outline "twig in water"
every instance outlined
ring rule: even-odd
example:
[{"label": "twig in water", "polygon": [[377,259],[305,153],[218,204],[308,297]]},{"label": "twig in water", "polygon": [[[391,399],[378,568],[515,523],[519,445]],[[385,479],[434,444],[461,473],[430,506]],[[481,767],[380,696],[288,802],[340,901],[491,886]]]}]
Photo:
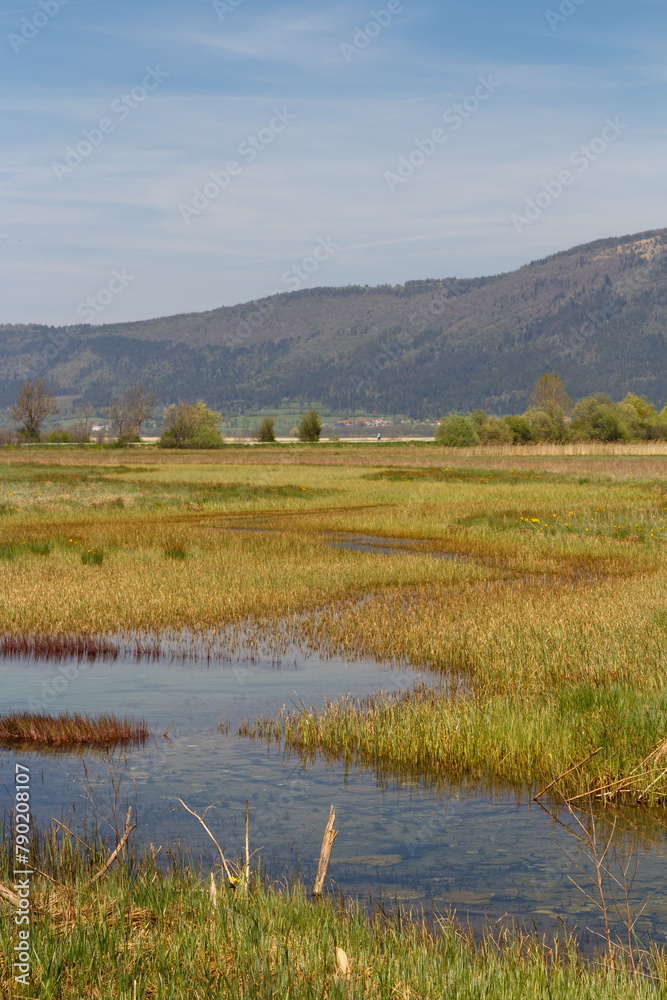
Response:
[{"label": "twig in water", "polygon": [[202,817],[189,807],[179,798],[178,800],[188,812],[196,818],[200,823],[217,848],[220,855],[225,873],[232,887],[237,880],[233,876],[223,851]]}]

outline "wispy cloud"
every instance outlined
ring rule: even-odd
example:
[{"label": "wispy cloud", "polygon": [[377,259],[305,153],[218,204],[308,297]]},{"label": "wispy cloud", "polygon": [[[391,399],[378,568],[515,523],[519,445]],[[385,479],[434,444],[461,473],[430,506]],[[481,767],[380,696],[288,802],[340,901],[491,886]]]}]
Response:
[{"label": "wispy cloud", "polygon": [[[642,0],[634,8],[601,13],[590,0],[553,40],[544,30],[543,9],[503,8],[486,0],[477,5],[443,5],[431,0],[410,6],[348,65],[339,49],[370,16],[371,5],[348,2],[276,5],[268,0],[245,0],[221,23],[211,2],[187,7],[178,1],[73,2],[21,54],[0,64],[4,133],[0,188],[0,253],[5,281],[2,321],[71,322],[71,309],[120,264],[138,278],[104,315],[105,321],[198,310],[260,297],[278,286],[282,272],[305,255],[317,239],[330,236],[341,245],[312,280],[329,284],[401,282],[423,276],[491,274],[588,239],[662,225],[666,219],[662,98],[666,71],[658,44],[661,7]],[[565,165],[573,149],[594,138],[607,115],[622,115],[629,126],[619,143],[520,238],[509,223],[510,214]],[[57,181],[51,165],[107,114],[111,101],[139,83],[147,65],[158,62],[170,74],[163,87],[141,104],[70,174]],[[464,99],[482,73],[494,73],[503,84],[493,98],[461,124],[405,185],[390,193],[382,176],[441,125],[446,110]],[[178,205],[233,160],[242,166],[232,185],[185,227]],[[267,141],[251,162],[239,152],[242,143],[266,127],[277,107],[297,116],[286,131]],[[6,31],[28,10],[9,0],[3,22]]]}]

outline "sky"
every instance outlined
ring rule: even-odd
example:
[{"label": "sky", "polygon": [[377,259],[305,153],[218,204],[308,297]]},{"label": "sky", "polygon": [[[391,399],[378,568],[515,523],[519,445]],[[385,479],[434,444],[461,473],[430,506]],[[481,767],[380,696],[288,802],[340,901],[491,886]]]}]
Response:
[{"label": "sky", "polygon": [[396,0],[286,3],[262,0],[0,0],[2,159],[0,166],[1,323],[111,323],[207,310],[311,286],[401,284],[408,280],[495,274],[585,242],[667,226],[664,33],[667,11],[663,0]]}]

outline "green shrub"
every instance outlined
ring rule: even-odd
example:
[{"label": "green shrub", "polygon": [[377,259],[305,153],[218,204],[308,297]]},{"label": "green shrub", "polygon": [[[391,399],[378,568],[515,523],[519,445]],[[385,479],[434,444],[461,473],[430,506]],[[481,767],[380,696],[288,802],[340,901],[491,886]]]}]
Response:
[{"label": "green shrub", "polygon": [[565,433],[565,418],[563,414],[555,413],[550,413],[544,410],[529,408],[524,416],[529,425],[533,440],[540,441],[558,442],[563,440]]},{"label": "green shrub", "polygon": [[124,448],[133,443],[138,443],[142,440],[138,435],[130,434],[124,434],[124,435],[117,437],[112,443],[111,447],[116,448]]},{"label": "green shrub", "polygon": [[530,423],[524,416],[516,415],[505,415],[503,420],[509,428],[512,435],[513,442],[522,444],[532,442],[533,436]]},{"label": "green shrub", "polygon": [[298,431],[299,440],[306,442],[315,442],[319,441],[321,430],[321,423],[317,411],[313,409],[308,413],[303,415],[299,424]]},{"label": "green shrub", "polygon": [[218,429],[222,418],[219,413],[208,408],[202,400],[194,405],[181,402],[168,408],[164,413],[165,427],[159,442],[160,447],[169,448],[213,449],[224,447],[224,440]]},{"label": "green shrub", "polygon": [[479,444],[480,439],[474,424],[470,418],[461,414],[452,412],[441,420],[436,430],[435,437],[435,442],[450,447],[469,447]]},{"label": "green shrub", "polygon": [[275,442],[276,438],[275,433],[275,418],[267,415],[255,429],[253,434],[257,441],[264,443],[270,443]]},{"label": "green shrub", "polygon": [[45,556],[50,554],[53,547],[50,542],[29,541],[24,543],[25,548],[29,553]]},{"label": "green shrub", "polygon": [[48,434],[45,440],[50,443],[70,443],[74,440],[71,434],[66,430],[62,428],[58,428]]},{"label": "green shrub", "polygon": [[628,425],[623,410],[605,393],[597,393],[579,400],[575,406],[572,413],[573,420],[570,430],[571,436],[583,440],[594,440],[606,442],[623,440],[633,435]]},{"label": "green shrub", "polygon": [[495,416],[489,416],[480,429],[479,427],[478,433],[481,443],[488,444],[513,443],[514,439],[513,432],[504,420]]}]

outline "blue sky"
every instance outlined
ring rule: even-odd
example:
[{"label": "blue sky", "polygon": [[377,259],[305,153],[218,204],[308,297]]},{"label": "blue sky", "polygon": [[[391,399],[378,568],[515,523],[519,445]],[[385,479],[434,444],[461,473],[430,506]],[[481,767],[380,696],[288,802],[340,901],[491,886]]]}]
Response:
[{"label": "blue sky", "polygon": [[0,0],[3,148],[1,172],[0,245],[3,278],[0,322],[80,323],[92,296],[96,322],[113,322],[204,310],[254,299],[289,288],[325,285],[400,283],[411,279],[496,273],[589,240],[667,226],[665,178],[665,5],[663,0],[508,0],[504,2],[412,0],[278,3],[265,0]]}]

